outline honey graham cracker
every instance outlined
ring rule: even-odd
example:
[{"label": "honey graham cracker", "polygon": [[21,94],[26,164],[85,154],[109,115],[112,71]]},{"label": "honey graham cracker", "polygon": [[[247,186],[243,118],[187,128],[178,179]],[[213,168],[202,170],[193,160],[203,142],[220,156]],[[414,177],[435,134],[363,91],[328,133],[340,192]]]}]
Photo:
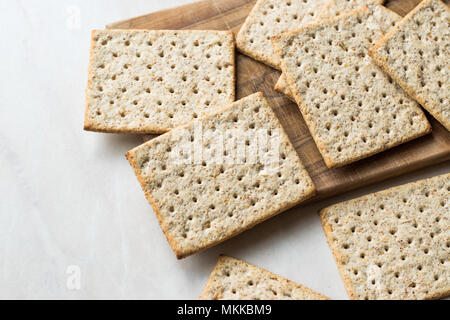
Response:
[{"label": "honey graham cracker", "polygon": [[417,101],[448,130],[450,129],[450,8],[440,0],[424,0],[413,10],[390,32],[374,46],[369,53],[375,62],[387,73],[410,95]]},{"label": "honey graham cracker", "polygon": [[282,62],[283,71],[286,75],[291,90],[314,140],[326,164],[330,168],[342,166],[360,160],[431,132],[431,127],[419,105],[412,99],[370,59],[367,53],[374,41],[383,36],[378,19],[384,19],[385,15],[377,16],[372,6],[293,31],[287,32],[273,38],[273,42]]},{"label": "honey graham cracker", "polygon": [[[378,24],[383,34],[385,34],[395,26],[402,18],[402,17],[393,11],[385,7],[378,5],[369,6],[371,11],[372,9],[372,13],[376,19]],[[295,99],[290,90],[289,85],[283,73],[278,80],[275,86],[275,90],[285,95],[292,100],[295,101]],[[339,4],[342,1],[336,1],[332,0],[335,4],[336,7],[340,8],[340,12],[339,10],[335,11],[339,14],[339,13],[344,12]],[[354,3],[354,1],[348,2],[344,0],[343,2],[348,3]],[[351,7],[344,11],[351,11]],[[381,34],[378,36],[381,37]]]},{"label": "honey graham cracker", "polygon": [[217,264],[212,272],[208,282],[200,298],[204,300],[330,300],[327,297],[308,288],[265,270],[237,259],[226,256],[220,256]]},{"label": "honey graham cracker", "polygon": [[157,134],[166,132],[175,127],[211,113],[221,107],[235,101],[235,72],[234,39],[232,32],[224,31],[201,31],[133,30],[93,30],[92,35],[88,84],[86,94],[85,130],[113,133],[148,133]]},{"label": "honey graham cracker", "polygon": [[128,152],[127,157],[134,170],[144,192],[153,209],[164,232],[177,257],[182,258],[219,243],[240,233],[265,220],[315,195],[315,187],[284,130],[262,93],[256,93],[221,109],[216,113],[172,130]]},{"label": "honey graham cracker", "polygon": [[450,295],[450,204],[449,200],[450,188],[450,173],[392,188],[328,207],[320,212],[323,228],[349,295],[351,299],[436,299]]}]

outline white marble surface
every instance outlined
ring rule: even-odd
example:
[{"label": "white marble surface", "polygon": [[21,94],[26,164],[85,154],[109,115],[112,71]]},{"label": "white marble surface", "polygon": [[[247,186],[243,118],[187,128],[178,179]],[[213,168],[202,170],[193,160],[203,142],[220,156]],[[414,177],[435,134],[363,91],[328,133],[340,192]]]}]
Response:
[{"label": "white marble surface", "polygon": [[221,245],[181,261],[176,260],[124,156],[125,152],[141,142],[138,136],[105,135],[83,132],[82,127],[90,29],[103,27],[108,23],[184,3],[190,0],[90,0],[50,0],[42,1],[28,0],[4,1],[0,2],[1,39],[0,68],[0,298],[62,298],[67,299],[90,298],[181,298],[194,299],[199,296],[220,252],[236,256],[310,287],[333,298],[348,298],[320,226],[317,210],[326,205],[390,186],[450,171],[449,163],[440,165],[310,206],[291,210]]}]

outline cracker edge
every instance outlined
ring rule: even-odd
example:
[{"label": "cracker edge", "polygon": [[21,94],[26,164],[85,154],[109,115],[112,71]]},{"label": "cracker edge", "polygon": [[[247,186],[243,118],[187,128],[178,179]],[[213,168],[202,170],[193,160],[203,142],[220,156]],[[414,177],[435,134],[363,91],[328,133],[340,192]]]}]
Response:
[{"label": "cracker edge", "polygon": [[[115,133],[126,134],[130,133],[135,134],[164,134],[176,127],[167,128],[157,127],[149,125],[141,129],[130,129],[126,128],[114,129],[104,125],[98,125],[90,121],[88,117],[88,111],[91,101],[89,98],[88,91],[92,84],[93,62],[93,54],[96,47],[94,39],[97,33],[105,31],[114,31],[114,29],[101,30],[97,29],[91,31],[91,37],[90,54],[88,72],[88,80],[85,92],[86,99],[85,108],[84,127],[82,128],[86,131],[105,133]],[[235,102],[236,96],[236,65],[235,42],[234,34],[232,31],[210,30],[153,30],[131,29],[121,30],[119,31],[166,31],[184,33],[188,33],[194,31],[213,31],[213,32],[226,34],[231,37],[229,45],[226,47],[229,51],[231,57],[233,72],[232,71],[233,76],[230,82],[232,91],[231,94],[231,103]],[[176,126],[181,126],[192,121],[189,119],[186,123],[181,123]],[[222,106],[216,106],[220,109]],[[212,111],[213,114],[216,111]]]},{"label": "cracker edge", "polygon": [[[388,150],[397,146],[425,135],[431,132],[432,128],[425,115],[422,110],[418,109],[421,113],[421,117],[427,124],[426,130],[408,138],[403,138],[396,143],[388,147],[384,146],[381,146],[369,153],[344,161],[335,161],[325,154],[323,153],[326,151],[322,143],[318,141],[316,135],[309,130],[327,167],[331,169],[347,165],[369,157],[381,152]],[[281,58],[282,55],[282,51],[277,42],[283,37],[291,35],[303,30],[312,29],[322,25],[326,24],[351,16],[359,14],[368,10],[368,6],[360,9],[349,11],[346,13],[329,19],[321,20],[315,23],[299,28],[299,29],[286,32],[271,38],[272,43],[277,53]],[[309,129],[308,123],[311,117],[305,111],[305,105],[301,98],[295,85],[295,81],[292,77],[289,72],[282,71],[285,75],[292,93],[306,123]],[[286,70],[286,64],[283,58],[281,61],[282,69]]]},{"label": "cracker edge", "polygon": [[427,100],[420,98],[415,90],[408,86],[407,82],[403,81],[387,64],[385,58],[379,55],[377,51],[382,49],[391,38],[392,35],[402,26],[409,22],[412,17],[425,6],[434,1],[441,2],[450,12],[450,8],[441,0],[425,0],[420,3],[411,11],[394,27],[380,40],[369,50],[368,54],[377,65],[393,78],[398,85],[421,105],[450,132],[450,119],[445,119],[442,115],[437,112],[433,106],[429,104]]},{"label": "cracker edge", "polygon": [[240,263],[244,263],[247,267],[256,268],[264,272],[266,272],[273,276],[279,280],[286,280],[289,284],[294,286],[298,286],[304,290],[309,292],[311,294],[316,295],[320,297],[325,300],[331,300],[330,298],[301,284],[297,283],[279,275],[273,273],[265,269],[261,268],[242,260],[236,259],[236,258],[224,255],[220,255],[216,264],[212,272],[211,273],[207,283],[200,297],[198,297],[202,300],[207,300],[205,296],[207,290],[212,284],[214,279],[220,268],[225,261],[229,259],[237,261]]},{"label": "cracker edge", "polygon": [[[344,265],[340,261],[342,260],[339,252],[337,251],[332,238],[332,227],[328,220],[327,216],[330,209],[334,208],[344,203],[353,203],[363,199],[376,197],[378,194],[386,192],[394,192],[408,186],[417,184],[418,185],[422,185],[426,182],[433,179],[446,176],[450,178],[450,173],[440,175],[401,185],[382,190],[349,200],[338,203],[319,210],[318,214],[321,220],[321,224],[327,240],[327,242],[332,252],[336,264],[347,292],[351,300],[359,300],[354,287],[350,278],[344,274]],[[424,300],[432,300],[439,299],[450,296],[450,287],[449,289],[425,297]]]},{"label": "cracker edge", "polygon": [[[264,99],[271,110],[275,119],[280,126],[286,141],[293,149],[296,153],[300,164],[307,173],[311,181],[311,186],[309,189],[305,189],[304,196],[300,199],[292,203],[288,203],[268,216],[262,217],[254,222],[254,223],[237,229],[222,239],[211,243],[206,246],[196,249],[194,248],[182,250],[177,246],[177,242],[170,236],[162,219],[161,213],[156,203],[149,192],[145,191],[145,178],[140,174],[140,170],[138,167],[138,162],[136,158],[136,153],[139,148],[144,145],[156,141],[159,137],[149,141],[127,152],[126,157],[131,165],[145,195],[148,201],[151,205],[154,211],[160,225],[178,260],[207,249],[236,236],[237,235],[263,222],[268,219],[273,217],[307,200],[316,195],[317,190],[313,181],[292,143],[272,108],[264,96],[262,92],[258,92],[243,98],[244,99],[254,96]],[[190,122],[177,128],[186,128],[198,121],[206,120],[214,117],[217,115],[234,107],[235,103],[237,103],[241,100],[239,100],[220,109],[213,113],[199,119]],[[171,134],[170,130],[167,134]]]}]

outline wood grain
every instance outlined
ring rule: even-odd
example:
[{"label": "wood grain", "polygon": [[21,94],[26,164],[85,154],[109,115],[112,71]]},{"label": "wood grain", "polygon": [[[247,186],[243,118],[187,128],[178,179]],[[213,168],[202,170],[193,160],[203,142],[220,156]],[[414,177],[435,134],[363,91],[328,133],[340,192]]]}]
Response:
[{"label": "wood grain", "polygon": [[[450,159],[450,133],[427,113],[434,131],[429,135],[399,146],[382,153],[341,168],[328,169],[322,159],[296,105],[273,89],[280,72],[253,60],[242,54],[237,54],[237,99],[241,98],[258,91],[262,91],[275,111],[315,183],[319,193],[313,200],[322,199],[389,178]],[[194,3],[107,25],[108,28],[131,29],[199,29],[232,30],[236,33],[244,21],[256,1],[244,0],[202,0]],[[417,0],[388,0],[386,6],[404,16],[421,1]]]}]

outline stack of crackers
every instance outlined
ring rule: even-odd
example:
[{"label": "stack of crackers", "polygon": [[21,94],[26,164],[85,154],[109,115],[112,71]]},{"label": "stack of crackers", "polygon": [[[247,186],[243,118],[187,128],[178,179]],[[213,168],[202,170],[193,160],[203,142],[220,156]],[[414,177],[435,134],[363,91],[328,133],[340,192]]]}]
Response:
[{"label": "stack of crackers", "polygon": [[[256,93],[235,102],[235,45],[240,52],[283,72],[275,88],[297,104],[326,165],[330,168],[344,166],[429,133],[432,129],[421,106],[450,131],[449,63],[450,51],[450,10],[441,0],[425,0],[404,18],[382,6],[382,0],[258,0],[236,37],[231,31],[109,30],[94,30],[92,37],[84,130],[111,133],[162,134],[127,153],[127,157],[171,247],[180,259],[220,243],[275,215],[303,202],[316,194],[314,183],[274,112],[262,93]],[[450,294],[450,173],[383,191],[326,208],[320,212],[323,228],[350,297],[354,299],[418,299],[439,298]],[[328,299],[322,294],[234,258],[221,256],[201,297],[205,299]]]}]

